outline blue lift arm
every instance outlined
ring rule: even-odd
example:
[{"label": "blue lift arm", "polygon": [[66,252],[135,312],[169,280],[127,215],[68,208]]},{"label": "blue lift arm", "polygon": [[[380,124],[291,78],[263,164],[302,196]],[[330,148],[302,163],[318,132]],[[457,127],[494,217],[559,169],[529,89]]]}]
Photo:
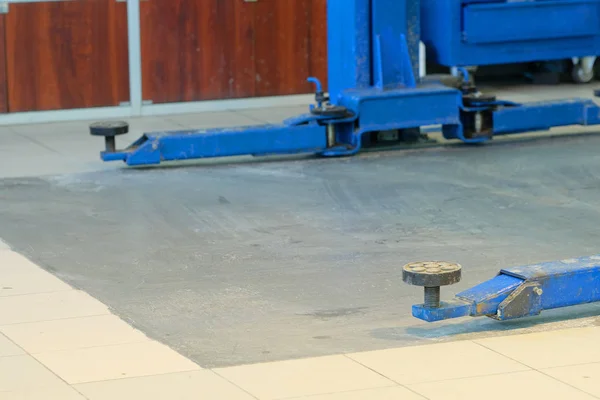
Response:
[{"label": "blue lift arm", "polygon": [[332,157],[356,154],[367,141],[364,137],[372,133],[420,129],[424,126],[441,126],[444,137],[470,143],[479,143],[491,140],[493,136],[545,130],[558,126],[600,124],[600,107],[590,100],[582,99],[523,104],[497,100],[494,96],[481,94],[467,76],[459,87],[451,87],[436,81],[418,79],[420,30],[420,0],[328,0],[328,50],[329,96],[325,95],[317,78],[309,78],[316,86],[316,104],[310,107],[307,114],[292,118],[278,125],[147,133],[125,149],[116,149],[115,135],[127,133],[127,124],[101,123],[91,126],[91,134],[105,137],[106,150],[100,153],[103,161],[123,161],[129,165],[147,165],[170,161],[244,155],[265,155],[306,153]]},{"label": "blue lift arm", "polygon": [[542,311],[600,301],[600,255],[502,269],[494,278],[457,294],[452,300],[435,303],[413,305],[412,312],[414,317],[431,322],[467,316],[486,316],[499,320],[508,320],[537,315]]}]

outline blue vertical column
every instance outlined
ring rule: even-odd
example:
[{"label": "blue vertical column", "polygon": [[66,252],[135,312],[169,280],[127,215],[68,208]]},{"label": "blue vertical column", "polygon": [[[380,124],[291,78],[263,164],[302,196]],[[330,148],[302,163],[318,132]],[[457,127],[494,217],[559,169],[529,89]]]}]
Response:
[{"label": "blue vertical column", "polygon": [[338,97],[343,90],[355,88],[367,88],[372,84],[371,69],[371,4],[372,0],[327,0],[328,20],[328,76],[329,82],[328,89],[332,103],[337,104]]},{"label": "blue vertical column", "polygon": [[386,46],[381,50],[384,52],[382,62],[385,63],[386,75],[386,81],[390,86],[394,86],[394,82],[399,85],[403,83],[402,80],[402,65],[394,65],[401,60],[395,55],[400,53],[401,49],[392,46],[400,46],[400,40],[401,36],[406,37],[412,70],[415,78],[419,77],[419,54],[420,32],[420,0],[371,0],[371,11],[373,43],[378,35],[386,40],[381,46]]}]

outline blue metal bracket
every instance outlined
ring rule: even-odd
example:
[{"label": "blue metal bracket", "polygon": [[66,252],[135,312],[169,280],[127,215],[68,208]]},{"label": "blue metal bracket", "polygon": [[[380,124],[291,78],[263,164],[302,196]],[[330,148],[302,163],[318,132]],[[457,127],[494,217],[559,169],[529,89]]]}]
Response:
[{"label": "blue metal bracket", "polygon": [[412,312],[414,317],[431,322],[467,316],[486,316],[499,320],[508,320],[537,315],[547,310],[600,301],[600,255],[502,269],[497,276],[472,288],[459,293],[451,301],[442,301],[438,307],[427,307],[422,304],[412,306]]}]

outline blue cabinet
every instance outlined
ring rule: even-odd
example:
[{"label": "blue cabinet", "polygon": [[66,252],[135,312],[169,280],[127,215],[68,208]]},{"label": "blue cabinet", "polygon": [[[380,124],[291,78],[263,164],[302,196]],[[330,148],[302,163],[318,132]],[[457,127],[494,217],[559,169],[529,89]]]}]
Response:
[{"label": "blue cabinet", "polygon": [[421,0],[422,40],[427,47],[428,58],[438,64],[445,66],[477,66],[499,64],[568,59],[577,57],[596,56],[600,55],[600,0],[523,0],[519,1],[479,0]]}]

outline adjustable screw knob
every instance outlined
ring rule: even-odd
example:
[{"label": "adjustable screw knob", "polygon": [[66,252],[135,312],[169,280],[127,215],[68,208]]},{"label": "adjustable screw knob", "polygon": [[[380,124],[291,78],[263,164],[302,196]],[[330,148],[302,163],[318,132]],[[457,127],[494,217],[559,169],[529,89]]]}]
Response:
[{"label": "adjustable screw knob", "polygon": [[90,134],[93,136],[102,136],[105,138],[106,152],[116,152],[116,145],[115,136],[125,134],[129,132],[129,127],[128,123],[121,121],[103,121],[101,122],[97,122],[90,125]]},{"label": "adjustable screw knob", "polygon": [[405,283],[412,285],[424,287],[424,306],[427,308],[440,308],[440,287],[454,284],[460,281],[462,268],[459,264],[455,263],[439,261],[430,261],[428,262],[416,262],[405,265],[402,272],[402,278]]}]

